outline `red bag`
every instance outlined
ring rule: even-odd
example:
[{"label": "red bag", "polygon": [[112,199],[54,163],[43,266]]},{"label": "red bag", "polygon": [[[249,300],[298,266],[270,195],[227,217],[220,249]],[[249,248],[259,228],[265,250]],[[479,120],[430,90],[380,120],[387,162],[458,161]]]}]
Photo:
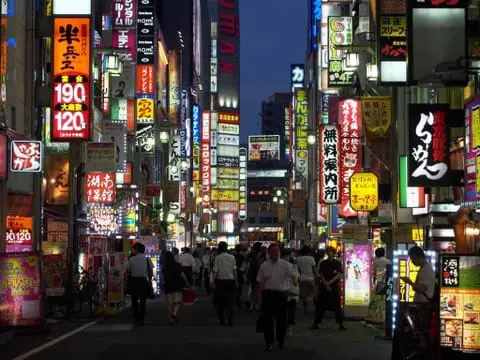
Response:
[{"label": "red bag", "polygon": [[183,301],[184,305],[192,305],[197,301],[198,297],[195,291],[190,289],[184,289],[183,292]]}]

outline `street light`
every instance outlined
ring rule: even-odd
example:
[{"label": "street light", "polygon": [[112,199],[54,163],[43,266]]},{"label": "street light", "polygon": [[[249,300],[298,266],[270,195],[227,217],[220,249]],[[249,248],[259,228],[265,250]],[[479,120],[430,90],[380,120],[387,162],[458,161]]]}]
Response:
[{"label": "street light", "polygon": [[308,145],[315,145],[316,141],[316,135],[312,134],[309,134],[307,138],[307,141]]},{"label": "street light", "polygon": [[169,141],[169,132],[164,130],[165,131],[161,131],[159,135],[159,139],[162,144],[167,144]]},{"label": "street light", "polygon": [[111,71],[118,71],[120,61],[119,56],[118,56],[115,54],[109,54],[108,56],[107,54],[106,65],[106,70],[110,72]]},{"label": "street light", "polygon": [[279,200],[277,196],[274,196],[273,198],[273,202],[275,202],[275,203],[279,201],[277,200]]},{"label": "street light", "polygon": [[378,78],[378,68],[377,64],[372,63],[368,63],[366,66],[366,74],[367,80],[372,81],[376,81]]},{"label": "street light", "polygon": [[282,195],[282,191],[279,189],[277,189],[276,192],[276,196],[279,197]]}]

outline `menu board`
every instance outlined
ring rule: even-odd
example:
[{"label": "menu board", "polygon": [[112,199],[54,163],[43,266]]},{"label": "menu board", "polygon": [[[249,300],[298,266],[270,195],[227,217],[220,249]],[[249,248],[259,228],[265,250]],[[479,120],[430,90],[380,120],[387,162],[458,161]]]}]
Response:
[{"label": "menu board", "polygon": [[368,307],[370,300],[370,289],[371,267],[371,246],[367,243],[344,243],[344,255],[345,291],[345,307],[350,306],[363,306]]},{"label": "menu board", "polygon": [[43,304],[41,287],[40,256],[40,252],[24,252],[22,253],[0,253],[0,305],[0,328],[29,327],[41,326],[43,322]]},{"label": "menu board", "polygon": [[476,353],[480,354],[480,256],[465,256],[445,255],[441,257],[441,267],[440,310],[440,346],[468,353]]}]

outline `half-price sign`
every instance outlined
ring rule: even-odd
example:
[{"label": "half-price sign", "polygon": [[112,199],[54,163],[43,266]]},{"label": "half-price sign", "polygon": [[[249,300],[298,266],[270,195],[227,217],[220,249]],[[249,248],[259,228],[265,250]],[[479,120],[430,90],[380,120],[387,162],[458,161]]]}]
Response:
[{"label": "half-price sign", "polygon": [[91,43],[90,18],[54,18],[53,52],[53,72],[54,76],[53,93],[53,104],[52,139],[57,141],[88,140],[90,136],[91,99],[90,94]]}]

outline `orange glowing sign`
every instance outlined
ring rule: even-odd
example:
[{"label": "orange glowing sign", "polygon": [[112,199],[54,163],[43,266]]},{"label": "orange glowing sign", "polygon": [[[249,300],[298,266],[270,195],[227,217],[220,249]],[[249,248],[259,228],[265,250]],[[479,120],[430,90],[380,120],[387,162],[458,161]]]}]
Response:
[{"label": "orange glowing sign", "polygon": [[154,79],[155,81],[154,65],[138,65],[136,74],[137,78],[136,80],[137,84],[137,93],[146,95],[150,95],[154,94]]},{"label": "orange glowing sign", "polygon": [[154,100],[150,98],[139,98],[135,101],[137,101],[137,124],[150,124],[154,122],[154,112],[155,108],[154,104]]},{"label": "orange glowing sign", "polygon": [[53,100],[52,140],[88,140],[90,136],[90,117],[91,111],[90,102],[91,35],[91,18],[54,18],[53,43]]}]

